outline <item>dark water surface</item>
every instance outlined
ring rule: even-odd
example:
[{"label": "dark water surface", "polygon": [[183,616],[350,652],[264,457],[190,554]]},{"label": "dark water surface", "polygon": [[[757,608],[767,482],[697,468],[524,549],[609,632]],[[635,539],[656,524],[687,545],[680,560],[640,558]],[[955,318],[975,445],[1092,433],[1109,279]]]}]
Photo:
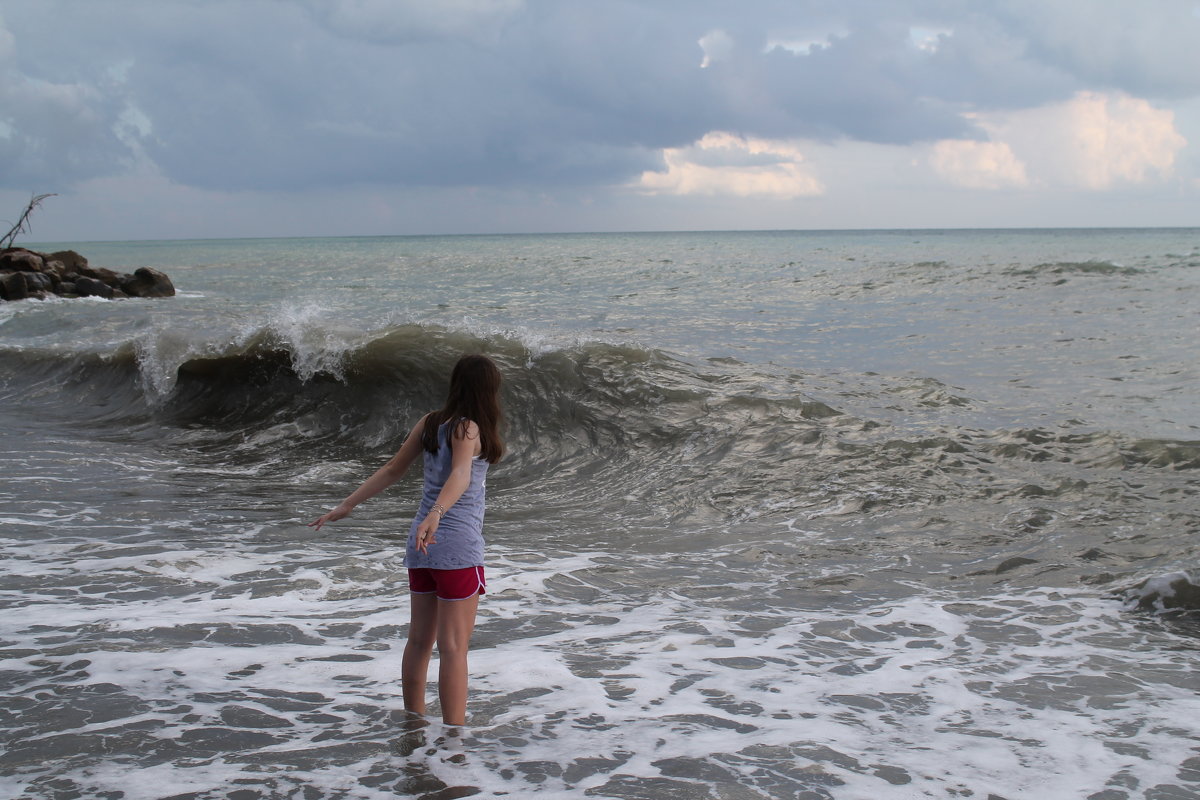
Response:
[{"label": "dark water surface", "polygon": [[[126,270],[149,264],[170,273],[181,293],[167,300],[21,302],[0,305],[0,541],[1,796],[38,798],[329,798],[511,796],[646,798],[1179,798],[1200,796],[1196,612],[1138,612],[1123,597],[1129,587],[1195,570],[1200,549],[1200,366],[1196,357],[1200,230],[662,234],[219,241],[73,244],[95,264]],[[487,351],[504,369],[511,452],[489,479],[489,582],[472,651],[471,727],[457,733],[404,714],[397,680],[408,613],[401,545],[418,493],[417,475],[318,534],[304,526],[386,460],[418,416],[441,402],[449,367],[463,350]]]}]

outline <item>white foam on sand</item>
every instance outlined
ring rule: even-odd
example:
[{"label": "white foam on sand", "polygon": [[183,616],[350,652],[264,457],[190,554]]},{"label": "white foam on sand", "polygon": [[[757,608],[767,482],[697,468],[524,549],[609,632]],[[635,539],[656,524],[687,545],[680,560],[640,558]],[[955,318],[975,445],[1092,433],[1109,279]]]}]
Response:
[{"label": "white foam on sand", "polygon": [[[152,596],[94,593],[38,597],[7,611],[1,635],[13,653],[5,667],[18,685],[13,692],[43,711],[28,723],[9,785],[28,792],[49,778],[72,782],[88,795],[120,790],[128,800],[185,792],[220,792],[238,783],[280,798],[305,785],[327,796],[384,797],[471,785],[483,796],[591,797],[692,790],[700,796],[783,797],[810,791],[839,798],[980,796],[1082,798],[1110,787],[1178,786],[1195,791],[1179,773],[1195,749],[1194,722],[1200,707],[1188,643],[1159,626],[1132,621],[1118,603],[1081,592],[1012,591],[983,598],[935,596],[916,588],[910,597],[835,609],[734,608],[697,591],[635,588],[633,559],[599,552],[559,558],[496,549],[472,651],[471,725],[459,739],[438,725],[415,729],[400,700],[399,671],[407,604],[399,558],[297,547],[271,552],[226,548],[96,556],[73,565],[93,585],[152,580],[161,588]],[[101,692],[126,713],[81,720],[64,710],[76,692]],[[77,751],[63,744],[62,736],[77,737]],[[763,587],[746,584],[746,598]]]},{"label": "white foam on sand", "polygon": [[[1083,797],[1118,779],[1146,787],[1171,783],[1194,747],[1187,720],[1200,709],[1186,658],[1152,650],[1135,653],[1105,641],[1112,635],[1127,636],[1129,624],[1114,605],[1091,597],[1037,594],[992,598],[976,607],[920,596],[857,612],[813,612],[796,619],[766,612],[752,617],[716,613],[703,604],[673,595],[634,610],[615,604],[590,605],[591,618],[577,627],[494,648],[475,659],[480,684],[502,695],[540,683],[552,691],[495,714],[476,735],[486,741],[486,731],[514,728],[530,732],[521,759],[560,762],[565,754],[599,753],[627,759],[618,772],[643,776],[706,773],[701,764],[719,767],[735,783],[769,790],[756,749],[769,753],[781,780],[803,784],[805,778],[787,775],[810,768],[813,784],[840,783],[836,797],[877,797],[894,779],[911,796],[940,796],[958,788],[1004,796]],[[604,665],[589,671],[570,666],[591,653]],[[599,773],[573,787],[581,790],[603,785],[611,776]],[[1147,681],[1143,673],[1154,661],[1160,682]],[[521,664],[541,665],[533,681]],[[602,625],[593,616],[607,612],[615,621]],[[1130,757],[1132,741],[1148,756]],[[1123,667],[1144,677],[1113,673]]]}]

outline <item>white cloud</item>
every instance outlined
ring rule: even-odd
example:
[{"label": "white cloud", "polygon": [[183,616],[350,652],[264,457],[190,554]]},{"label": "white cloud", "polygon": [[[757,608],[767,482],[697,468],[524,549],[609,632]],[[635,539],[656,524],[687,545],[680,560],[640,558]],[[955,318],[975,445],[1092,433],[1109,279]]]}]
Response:
[{"label": "white cloud", "polygon": [[819,195],[824,192],[824,185],[803,166],[804,158],[799,149],[792,143],[742,137],[726,132],[710,132],[689,148],[666,148],[662,153],[668,169],[664,172],[644,171],[636,186],[650,194],[696,195],[727,195],[739,197],[768,197],[782,199]]},{"label": "white cloud", "polygon": [[719,61],[726,59],[733,52],[734,41],[724,30],[716,29],[703,36],[698,42],[704,54],[700,67],[706,68]]},{"label": "white cloud", "polygon": [[144,139],[153,133],[153,126],[150,120],[142,110],[132,105],[128,105],[120,114],[114,129],[117,137],[126,142],[130,138]]},{"label": "white cloud", "polygon": [[1025,186],[1028,182],[1025,166],[1015,155],[1007,143],[1001,142],[961,140],[943,140],[934,145],[930,160],[935,172],[949,182],[966,188],[995,189]]},{"label": "white cloud", "polygon": [[1065,102],[1030,109],[969,115],[989,134],[990,142],[944,140],[934,145],[930,158],[932,169],[949,182],[968,187],[992,189],[1028,185],[1106,190],[1120,184],[1139,184],[1170,177],[1178,154],[1188,144],[1177,129],[1173,112],[1152,106],[1148,101],[1123,94],[1084,91]]},{"label": "white cloud", "polygon": [[[1013,124],[1020,126],[1021,146],[1029,150],[1028,161],[1038,164],[1048,174],[1056,174],[1069,182],[1088,189],[1107,189],[1120,182],[1141,183],[1170,176],[1177,155],[1188,142],[1176,129],[1173,112],[1153,107],[1145,100],[1122,94],[1082,92],[1070,101],[1059,106],[1019,114]],[[1038,138],[1035,131],[1043,127],[1047,135]]]},{"label": "white cloud", "polygon": [[763,49],[763,53],[768,53],[777,49],[801,56],[805,56],[833,46],[836,41],[849,35],[849,31],[843,27],[838,27],[826,30],[813,29],[801,31],[793,31],[785,33],[774,33],[768,36],[767,41]]},{"label": "white cloud", "polygon": [[949,38],[953,33],[952,29],[920,27],[915,26],[909,28],[909,41],[917,49],[930,54],[936,53],[941,47],[945,38]]}]

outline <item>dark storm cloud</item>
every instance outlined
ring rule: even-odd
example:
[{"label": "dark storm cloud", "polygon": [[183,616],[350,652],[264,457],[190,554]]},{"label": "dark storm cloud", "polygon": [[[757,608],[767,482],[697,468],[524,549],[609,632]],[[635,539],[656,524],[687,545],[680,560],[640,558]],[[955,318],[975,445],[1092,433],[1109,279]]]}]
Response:
[{"label": "dark storm cloud", "polygon": [[438,3],[391,0],[240,0],[236,2],[5,2],[0,0],[0,101],[0,186],[57,188],[73,180],[138,168],[157,171],[180,183],[207,188],[288,190],[359,183],[414,185],[544,186],[622,183],[659,164],[661,148],[686,146],[714,129],[754,136],[841,139],[898,144],[976,135],[961,111],[1026,107],[1067,97],[1081,89],[1123,89],[1145,97],[1190,95],[1200,90],[1195,38],[1199,21],[1187,2],[933,2],[597,2],[578,0],[448,0]]}]

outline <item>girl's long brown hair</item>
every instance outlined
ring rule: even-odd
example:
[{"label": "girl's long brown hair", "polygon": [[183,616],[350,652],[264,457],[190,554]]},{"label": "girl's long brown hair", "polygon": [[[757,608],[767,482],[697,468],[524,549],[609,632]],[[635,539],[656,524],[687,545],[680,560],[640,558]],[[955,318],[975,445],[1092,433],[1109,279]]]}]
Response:
[{"label": "girl's long brown hair", "polygon": [[[481,355],[466,355],[459,359],[451,373],[449,390],[445,406],[440,410],[431,412],[426,418],[421,441],[424,450],[434,454],[438,449],[438,428],[447,421],[454,420],[465,429],[469,420],[477,424],[480,433],[481,457],[490,463],[497,463],[505,452],[500,430],[503,420],[499,402],[501,375],[495,363],[488,357]],[[447,437],[447,444],[452,447],[452,432]]]}]

